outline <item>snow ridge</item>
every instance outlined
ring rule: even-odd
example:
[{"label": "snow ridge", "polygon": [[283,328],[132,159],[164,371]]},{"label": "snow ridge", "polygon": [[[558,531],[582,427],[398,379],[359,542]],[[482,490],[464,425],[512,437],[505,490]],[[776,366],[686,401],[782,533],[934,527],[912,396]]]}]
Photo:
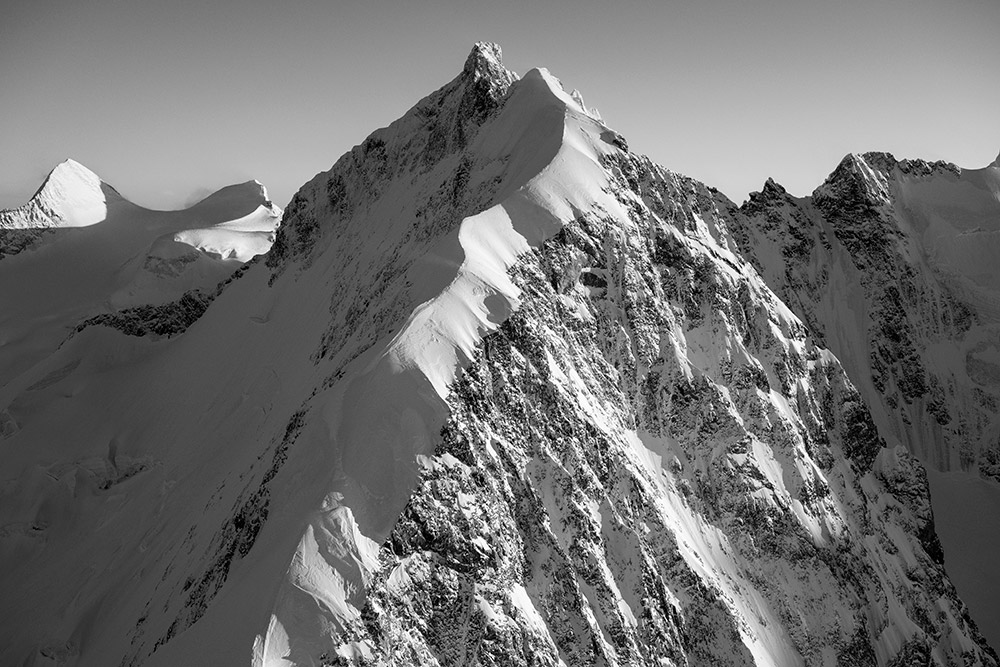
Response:
[{"label": "snow ridge", "polygon": [[[544,70],[534,70],[513,86],[461,156],[437,163],[458,170],[444,180],[451,204],[468,202],[453,191],[480,183],[502,144],[515,165],[522,142],[508,138],[506,121],[531,128],[525,108],[552,99],[561,105],[560,146],[539,171],[518,188],[471,199],[478,204],[430,248],[424,260],[410,265],[401,246],[385,251],[404,267],[404,281],[438,286],[413,310],[388,344],[374,342],[359,376],[337,363],[323,418],[342,461],[324,500],[325,521],[313,523],[301,540],[266,631],[255,639],[255,665],[296,664],[286,657],[307,646],[312,659],[382,664],[461,662],[472,654],[518,664],[543,654],[549,662],[630,664],[659,655],[722,664],[797,664],[858,654],[884,663],[934,654],[948,662],[964,651],[991,665],[991,654],[955,599],[949,598],[949,629],[932,631],[910,620],[947,592],[947,587],[911,587],[894,549],[938,582],[944,576],[919,467],[900,449],[888,456],[861,398],[828,351],[810,347],[803,326],[739,259],[724,215],[733,205],[619,150],[620,141]],[[291,224],[337,224],[337,241],[351,247],[350,226],[374,220],[391,229],[377,198],[360,220],[335,211],[325,217],[322,183],[309,186]],[[676,598],[653,623],[641,601],[653,594],[615,563],[671,552],[675,571],[650,573]],[[769,480],[766,518],[746,526],[745,490],[727,487],[717,466]],[[638,520],[600,490],[636,486],[655,507],[643,524],[667,526],[662,538],[631,533]],[[845,165],[847,187],[884,199],[886,180],[859,156]],[[751,305],[757,320],[730,320],[703,298],[701,279]],[[644,292],[682,266],[694,266],[694,283],[676,297]],[[878,520],[876,531],[895,546],[885,552],[868,550],[852,538],[880,515],[883,506],[900,519]],[[721,432],[705,425],[702,410],[731,414],[735,456],[722,455]],[[643,276],[660,271],[626,240],[656,238],[667,271],[661,278]],[[598,433],[609,460],[596,459],[564,434],[579,429]],[[316,270],[323,231],[310,231],[299,281]],[[658,298],[694,304],[681,321],[649,327],[671,311]],[[842,578],[860,562],[886,575],[856,586]],[[796,569],[796,548],[831,561],[830,570]],[[679,642],[686,620],[704,617],[703,644]],[[338,206],[352,186],[337,168],[327,178]],[[778,541],[804,539],[793,549],[749,546],[770,530]],[[711,595],[683,594],[675,576],[695,576]],[[773,420],[756,427],[751,395],[774,411]],[[330,337],[321,348],[321,358],[345,358],[343,346]],[[562,469],[591,477],[584,487],[559,481]],[[761,584],[753,572],[781,572],[768,581],[808,581],[800,585]],[[731,373],[742,363],[754,379],[740,389]],[[733,340],[763,340],[770,335],[780,340],[743,350]],[[506,490],[476,480],[475,470],[487,470]],[[814,604],[837,611],[804,618],[801,610]],[[629,471],[616,488],[601,470]],[[713,504],[716,492],[738,504],[726,511]],[[544,414],[512,412],[543,400]],[[323,611],[304,614],[303,591]],[[778,423],[789,425],[788,441],[773,438]],[[885,480],[905,480],[905,494]],[[583,536],[597,533],[605,539],[592,544]],[[477,626],[499,640],[487,643]]]},{"label": "snow ridge", "polygon": [[[290,202],[266,262],[250,262],[210,303],[188,299],[192,323],[140,305],[91,325],[0,389],[0,444],[10,479],[0,490],[0,601],[12,622],[0,627],[0,661],[135,665],[498,664],[997,664],[944,573],[922,468],[865,405],[869,384],[856,386],[822,341],[837,337],[808,303],[813,290],[786,306],[740,252],[787,242],[805,257],[815,248],[806,214],[824,214],[846,242],[864,248],[899,185],[875,157],[851,156],[807,212],[773,182],[745,213],[713,189],[628,152],[626,141],[542,68],[518,78],[503,67],[497,46],[477,43],[459,76],[305,184]],[[193,207],[201,218],[156,237],[177,251],[174,235],[196,228],[241,231],[258,222],[212,213],[221,196]],[[163,274],[186,275],[184,249],[154,265]],[[49,253],[54,243],[0,262],[2,272]],[[746,251],[770,281],[778,270],[771,254]],[[757,214],[789,235],[757,234],[748,221]],[[873,263],[896,253],[896,236],[884,236]],[[185,335],[153,340],[121,332],[173,332],[180,325]],[[132,257],[145,263],[150,239],[136,237]]]}]

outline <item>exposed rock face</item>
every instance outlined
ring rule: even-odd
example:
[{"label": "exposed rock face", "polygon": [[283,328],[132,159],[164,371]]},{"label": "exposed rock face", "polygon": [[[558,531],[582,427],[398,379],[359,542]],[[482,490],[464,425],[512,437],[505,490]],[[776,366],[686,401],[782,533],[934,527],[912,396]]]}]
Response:
[{"label": "exposed rock face", "polygon": [[605,157],[612,187],[628,216],[593,209],[581,215],[514,269],[522,293],[521,306],[484,344],[455,387],[448,421],[433,456],[422,460],[420,485],[381,551],[361,619],[343,634],[364,664],[703,664],[911,664],[913,660],[995,665],[995,657],[969,621],[944,573],[922,468],[902,447],[884,450],[864,403],[832,355],[815,345],[801,323],[778,303],[752,270],[734,254],[722,213],[731,204],[695,181],[671,174],[636,156],[612,153]]},{"label": "exposed rock face", "polygon": [[[755,211],[741,211],[718,192],[629,152],[627,143],[545,71],[533,70],[519,81],[502,67],[497,46],[479,44],[458,77],[305,185],[289,204],[271,253],[221,289],[186,335],[153,343],[88,326],[57,354],[60,365],[15,395],[0,419],[22,472],[0,511],[27,516],[2,552],[17,578],[0,582],[0,603],[32,612],[0,630],[0,659],[88,664],[419,665],[809,665],[998,664],[944,573],[924,471],[907,449],[884,441],[866,402],[870,381],[857,386],[829,349],[834,334],[812,304],[819,278],[801,268],[801,300],[786,307],[741,253],[757,239],[752,216],[801,223],[796,247],[823,246],[803,216],[785,212],[787,194],[770,182]],[[850,164],[828,185],[828,212],[849,235],[891,253],[874,216],[889,187]],[[50,435],[74,427],[72,478],[49,462],[64,450]],[[162,324],[155,310],[107,321],[144,330]],[[902,368],[909,348],[900,343],[881,354],[886,368]],[[35,590],[54,576],[75,581],[32,603]],[[110,564],[88,566],[67,545]],[[100,404],[99,421],[75,406]],[[769,280],[776,269],[751,252]]]},{"label": "exposed rock face", "polygon": [[[510,269],[520,295],[514,312],[483,340],[451,389],[440,440],[420,461],[419,483],[377,556],[359,557],[366,592],[353,613],[321,612],[309,626],[338,628],[325,635],[286,627],[289,656],[315,655],[333,664],[633,664],[666,660],[668,664],[903,664],[912,659],[995,664],[995,657],[972,624],[943,571],[922,469],[903,448],[885,449],[863,399],[838,364],[742,259],[728,228],[736,207],[715,191],[628,153],[624,139],[604,126],[582,131],[568,124],[565,131],[597,144],[604,186],[572,202],[573,217]],[[357,256],[347,224],[357,224],[357,206],[326,214],[320,179],[303,190],[283,233],[307,266],[326,236],[347,242],[343,257]],[[450,199],[431,198],[417,206],[414,217],[455,222],[500,201],[508,191],[472,189],[482,158],[440,158],[433,173]],[[370,185],[371,166],[356,149],[324,177],[327,184],[365,182],[364,191],[387,192],[392,185]],[[360,314],[344,321],[352,332],[369,330]],[[451,85],[427,99],[467,97]],[[393,320],[374,298],[375,323]],[[545,171],[522,189],[547,188]],[[346,342],[322,346],[318,356],[340,351]],[[397,259],[385,285],[406,270]],[[391,250],[393,259],[413,253],[411,248]],[[277,269],[286,256],[275,254],[268,259]],[[379,279],[373,293],[392,293]],[[345,331],[334,326],[324,340]],[[361,206],[377,208],[377,196]]]},{"label": "exposed rock face", "polygon": [[880,430],[940,470],[975,470],[994,479],[1000,475],[997,412],[1000,388],[990,360],[999,333],[996,286],[983,256],[994,247],[1000,213],[998,168],[964,171],[950,164],[896,159],[884,152],[848,156],[811,198],[795,199],[771,182],[752,196],[733,219],[742,250],[776,292],[844,363],[874,412]]},{"label": "exposed rock face", "polygon": [[[462,73],[447,85],[423,99],[405,115],[388,127],[374,132],[361,144],[340,158],[330,171],[319,175],[300,189],[287,206],[281,230],[267,260],[269,266],[279,269],[285,262],[305,256],[304,263],[329,245],[331,238],[317,249],[315,242],[322,228],[345,224],[351,216],[368,211],[402,179],[419,180],[414,190],[429,189],[427,184],[446,175],[452,177],[415,206],[421,218],[406,235],[426,242],[446,231],[471,212],[488,208],[485,201],[464,201],[460,198],[476,194],[468,191],[470,172],[497,171],[498,165],[489,163],[473,164],[486,156],[462,153],[484,122],[499,106],[515,76],[500,65],[500,48],[491,44],[478,44],[469,55]],[[479,191],[499,189],[496,183],[480,183]],[[488,156],[502,162],[509,159],[509,155]]]},{"label": "exposed rock face", "polygon": [[184,294],[178,301],[156,306],[139,306],[112,313],[97,315],[86,320],[77,326],[76,333],[90,326],[107,326],[118,330],[128,335],[141,337],[145,335],[170,337],[182,333],[202,315],[212,301],[212,296],[193,291]]}]

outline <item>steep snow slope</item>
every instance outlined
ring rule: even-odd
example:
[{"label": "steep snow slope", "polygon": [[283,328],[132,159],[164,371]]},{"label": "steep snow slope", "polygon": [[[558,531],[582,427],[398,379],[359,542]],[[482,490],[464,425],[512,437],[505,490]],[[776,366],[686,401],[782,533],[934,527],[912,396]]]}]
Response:
[{"label": "steep snow slope", "polygon": [[252,262],[181,336],[168,340],[138,339],[104,327],[88,327],[0,394],[0,404],[21,416],[21,429],[0,443],[9,477],[0,496],[0,606],[0,661],[88,665],[547,664],[997,664],[942,571],[923,469],[903,448],[884,448],[859,394],[835,360],[738,254],[725,217],[733,205],[711,189],[641,159],[543,69],[517,78],[502,67],[498,47],[480,44],[459,76],[305,185],[290,203],[267,262]]},{"label": "steep snow slope", "polygon": [[281,213],[268,200],[264,187],[255,181],[225,188],[185,211],[150,211],[130,203],[83,166],[70,160],[58,165],[29,203],[18,209],[0,212],[0,304],[0,383],[6,383],[50,353],[86,318],[137,306],[158,306],[177,300],[187,291],[200,290],[210,295],[245,260],[268,249]]},{"label": "steep snow slope", "polygon": [[98,176],[76,161],[69,159],[56,166],[26,205],[16,209],[0,211],[0,229],[12,229],[80,227],[93,225],[107,218],[107,197],[117,201],[120,197],[117,192],[102,182]]}]

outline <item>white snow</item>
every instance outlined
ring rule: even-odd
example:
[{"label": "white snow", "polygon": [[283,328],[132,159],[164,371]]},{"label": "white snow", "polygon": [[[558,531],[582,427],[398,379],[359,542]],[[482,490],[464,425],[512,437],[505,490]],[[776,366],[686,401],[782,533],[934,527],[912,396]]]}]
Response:
[{"label": "white snow", "polygon": [[506,273],[518,256],[529,249],[526,239],[515,231],[503,206],[496,206],[478,215],[465,219],[459,232],[459,241],[465,256],[457,275],[440,295],[418,307],[400,333],[390,345],[387,354],[396,373],[415,366],[427,377],[440,397],[447,398],[448,388],[461,364],[470,360],[482,336],[496,328],[515,307],[519,292]]},{"label": "white snow", "polygon": [[[268,251],[273,243],[280,219],[281,211],[267,200],[266,188],[254,181],[243,185],[244,192],[225,193],[226,197],[220,197],[220,203],[232,206],[237,209],[246,205],[237,198],[238,194],[248,195],[253,202],[255,190],[259,192],[258,197],[263,197],[264,201],[248,214],[232,220],[227,220],[206,228],[196,228],[180,231],[173,236],[174,240],[192,246],[213,257],[245,262]],[[207,209],[207,202],[203,201],[195,206],[200,211]]]},{"label": "white snow", "polygon": [[[7,382],[52,352],[82,320],[94,315],[137,305],[156,305],[178,299],[185,291],[198,288],[209,293],[241,263],[254,254],[267,250],[281,210],[263,205],[264,189],[254,182],[224,189],[185,211],[151,211],[129,203],[79,163],[68,161],[58,166],[26,209],[43,200],[60,217],[41,221],[35,226],[50,228],[35,247],[0,261],[0,358],[0,382]],[[94,202],[101,199],[100,216]]]},{"label": "white snow", "polygon": [[647,469],[651,480],[658,485],[663,502],[660,506],[661,516],[676,536],[680,552],[688,565],[705,582],[711,585],[740,622],[739,631],[743,642],[750,651],[758,665],[800,666],[804,661],[793,645],[784,626],[775,615],[769,604],[754,587],[745,582],[740,561],[724,534],[691,509],[677,489],[666,482],[658,464],[669,450],[669,443],[647,434],[629,433],[637,463],[647,466],[653,463],[658,465]]},{"label": "white snow", "polygon": [[[261,186],[253,182],[227,188],[183,212],[147,212],[119,198],[98,207],[91,179],[71,165],[51,183],[53,192],[65,180],[63,201],[79,200],[82,214],[61,216],[62,226],[91,226],[0,262],[0,379],[0,445],[6,467],[0,493],[0,563],[9,565],[0,595],[26,614],[0,629],[0,659],[24,660],[3,651],[5,645],[54,642],[77,647],[79,665],[111,664],[168,636],[147,664],[246,664],[274,667],[308,663],[316,654],[367,657],[367,644],[323,642],[359,619],[370,577],[378,566],[378,550],[409,499],[445,420],[451,383],[482,340],[518,307],[520,294],[507,270],[584,209],[628,216],[608,190],[599,117],[543,70],[533,70],[513,86],[502,112],[487,124],[469,148],[505,185],[490,204],[426,248],[404,276],[414,289],[378,298],[409,297],[401,322],[378,332],[377,340],[328,383],[335,364],[314,352],[341,303],[330,303],[343,269],[318,260],[273,282],[261,263],[229,287],[186,335],[171,341],[138,340],[104,328],[88,328],[57,350],[69,328],[97,305],[160,302],[176,292],[157,281],[194,275],[188,265],[206,267],[196,282],[206,284],[217,262],[247,259],[270,243],[278,217]],[[774,609],[748,580],[726,535],[693,510],[662,467],[676,459],[676,443],[628,431],[636,467],[646,470],[664,523],[675,535],[684,561],[737,617],[739,634],[759,665],[803,663]],[[226,562],[228,579],[194,625],[173,626],[196,610],[208,565],[218,562],[220,534],[233,530],[234,511],[266,491],[267,517],[252,550]],[[786,480],[791,455],[755,441],[749,453],[773,489],[773,498],[789,505],[819,544],[840,527],[833,518],[823,524],[793,501]],[[423,184],[415,178],[374,203],[360,235],[406,227]],[[301,409],[313,410],[286,450],[287,460],[267,487],[260,476],[287,429],[288,416]],[[544,638],[552,639],[537,606],[537,592],[518,584],[508,591],[509,604]],[[599,428],[615,433],[616,425],[587,394],[576,394]],[[576,372],[563,373],[549,357],[556,383],[569,393],[584,383]],[[732,257],[715,230],[699,220],[703,238],[719,256]],[[390,588],[401,591],[410,583],[405,560],[390,573]],[[700,364],[717,363],[694,335],[688,342]],[[619,613],[633,625],[637,608],[616,592]],[[771,394],[780,418],[795,420],[791,406]],[[793,316],[777,303],[779,340]],[[811,612],[837,622],[851,610],[834,608]],[[142,467],[134,476],[100,487],[106,476]],[[587,508],[596,524],[605,522],[605,508],[593,502]],[[900,641],[899,624],[882,638],[882,648]],[[377,241],[359,245],[375,256],[382,248]],[[476,601],[488,616],[498,612],[481,597]],[[436,465],[465,465],[445,456]],[[476,537],[475,546],[488,552],[488,541]],[[822,590],[818,578],[802,589]],[[800,466],[803,479],[819,472]]]},{"label": "white snow", "polygon": [[109,205],[108,196],[114,201],[121,197],[113,189],[107,188],[96,174],[71,158],[55,166],[30,202],[17,209],[0,212],[0,228],[67,227],[83,227],[96,224],[106,219]]}]

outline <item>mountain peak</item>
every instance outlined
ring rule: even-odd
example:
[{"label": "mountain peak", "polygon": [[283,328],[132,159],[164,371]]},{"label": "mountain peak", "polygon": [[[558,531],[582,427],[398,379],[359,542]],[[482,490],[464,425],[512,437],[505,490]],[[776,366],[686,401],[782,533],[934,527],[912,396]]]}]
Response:
[{"label": "mountain peak", "polygon": [[871,152],[863,154],[851,153],[845,156],[823,184],[813,192],[813,199],[820,205],[831,201],[864,202],[868,205],[881,205],[889,200],[888,177],[897,163],[894,157],[888,153]]},{"label": "mountain peak", "polygon": [[773,195],[782,195],[786,194],[785,188],[775,181],[772,177],[768,177],[765,182],[761,192]]},{"label": "mountain peak", "polygon": [[999,168],[1000,168],[1000,154],[999,152],[997,156],[991,164],[987,165],[988,167]]},{"label": "mountain peak", "polygon": [[19,208],[0,212],[0,228],[76,227],[92,225],[105,219],[110,195],[111,199],[121,199],[120,194],[112,187],[104,183],[98,175],[74,159],[66,159],[55,166],[29,201]]},{"label": "mountain peak", "polygon": [[860,155],[852,154],[852,155],[872,169],[877,170],[885,174],[889,174],[901,163],[891,153],[883,151],[866,152]]},{"label": "mountain peak", "polygon": [[464,72],[469,73],[484,72],[499,68],[503,70],[502,61],[502,48],[497,44],[489,42],[477,42],[473,47],[464,65]]},{"label": "mountain peak", "polygon": [[780,206],[780,202],[788,197],[787,192],[783,186],[778,183],[772,178],[768,177],[760,191],[750,192],[747,200],[740,208],[750,214],[752,214],[775,205]]},{"label": "mountain peak", "polygon": [[82,170],[86,171],[90,173],[94,173],[81,163],[72,158],[68,157],[56,165],[53,170],[54,171],[65,169]]},{"label": "mountain peak", "polygon": [[82,164],[71,158],[67,158],[55,166],[46,177],[32,198],[33,199],[52,189],[83,186],[88,187],[100,187],[102,181],[97,174]]},{"label": "mountain peak", "polygon": [[226,186],[212,193],[191,206],[187,210],[196,211],[200,214],[208,217],[223,218],[228,215],[246,216],[260,206],[271,207],[271,203],[265,186],[255,179],[243,182]]},{"label": "mountain peak", "polygon": [[466,80],[466,85],[471,85],[475,94],[479,94],[499,99],[517,78],[515,74],[506,69],[502,62],[502,48],[495,43],[477,42],[466,59],[460,79]]}]

